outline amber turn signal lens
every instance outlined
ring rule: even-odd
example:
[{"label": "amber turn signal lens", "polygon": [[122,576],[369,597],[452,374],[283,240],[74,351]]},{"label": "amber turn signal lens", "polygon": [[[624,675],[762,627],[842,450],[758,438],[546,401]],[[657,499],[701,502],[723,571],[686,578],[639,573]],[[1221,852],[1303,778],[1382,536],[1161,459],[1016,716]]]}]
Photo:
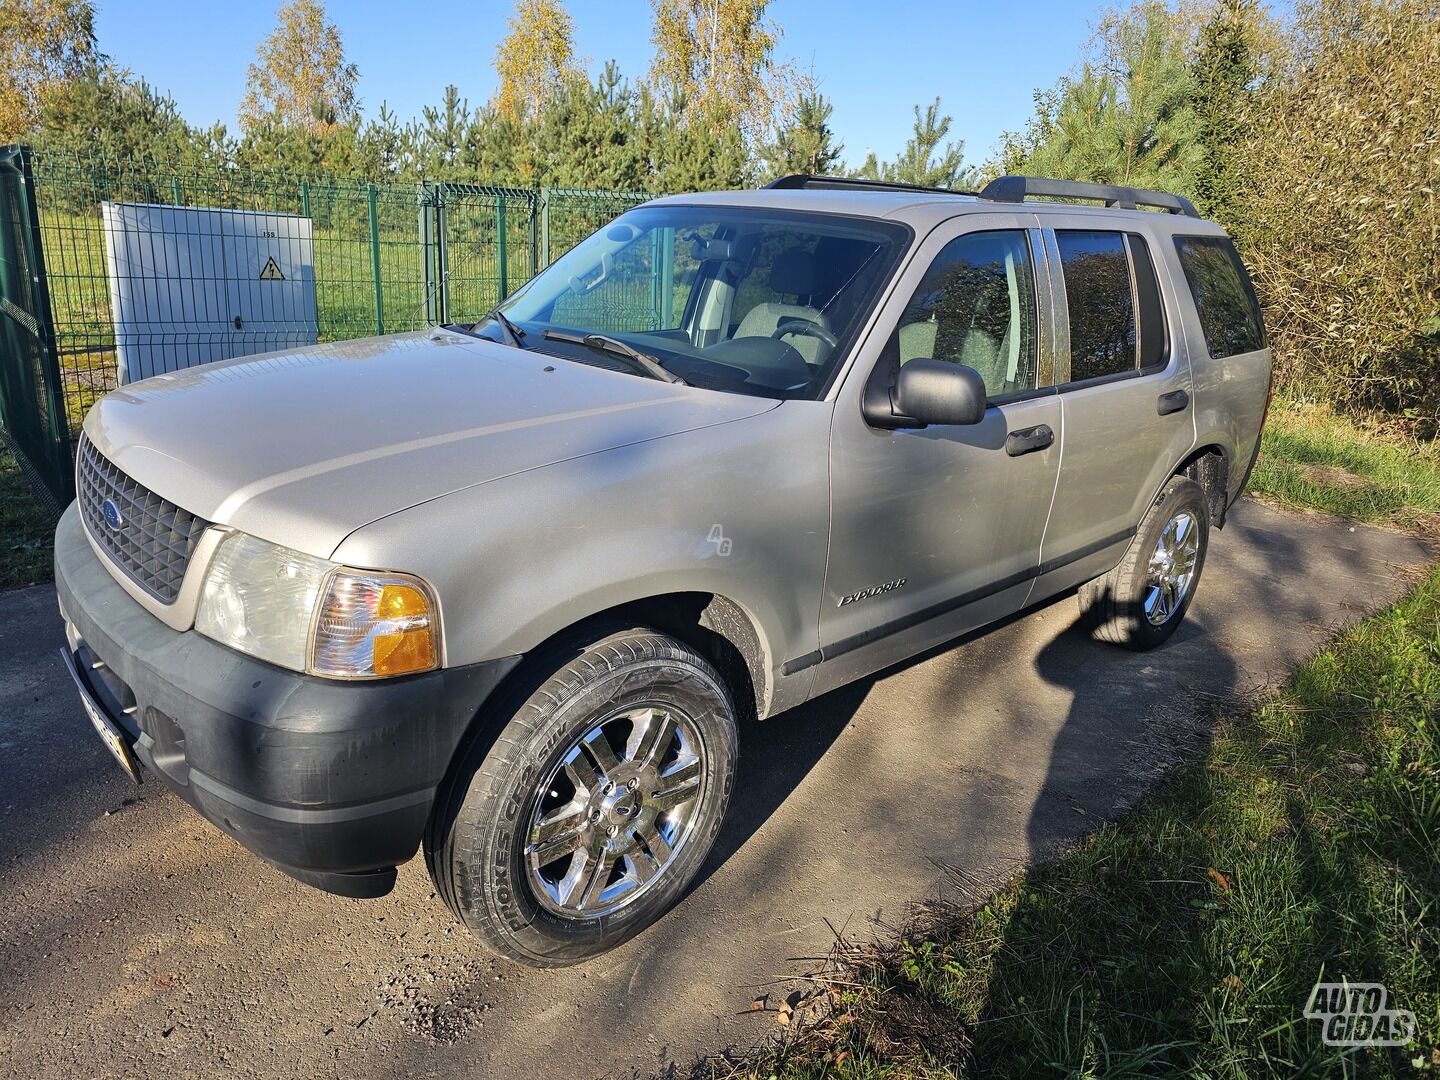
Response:
[{"label": "amber turn signal lens", "polygon": [[385,584],[381,590],[376,612],[377,618],[386,619],[429,616],[429,606],[425,597],[419,589],[413,586],[401,584]]},{"label": "amber turn signal lens", "polygon": [[432,632],[427,628],[392,634],[380,634],[374,639],[373,654],[373,671],[375,675],[395,675],[427,670],[437,665]]},{"label": "amber turn signal lens", "polygon": [[396,675],[429,669],[435,666],[436,659],[432,633],[428,625],[429,605],[426,598],[418,588],[402,584],[388,584],[383,587],[377,606],[377,618],[381,623],[392,622],[411,627],[396,633],[382,633],[375,636],[373,648],[373,671],[375,675]]}]

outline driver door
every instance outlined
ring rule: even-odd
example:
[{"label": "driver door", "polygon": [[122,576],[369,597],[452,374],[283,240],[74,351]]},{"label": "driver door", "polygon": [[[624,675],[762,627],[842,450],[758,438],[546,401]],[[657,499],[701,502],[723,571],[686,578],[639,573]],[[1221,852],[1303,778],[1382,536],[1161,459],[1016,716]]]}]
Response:
[{"label": "driver door", "polygon": [[[819,669],[812,693],[820,693],[1023,608],[1040,568],[1041,543],[1057,482],[1063,434],[1060,401],[1054,392],[1053,307],[1044,270],[1045,250],[1034,215],[986,213],[957,218],[929,235],[907,267],[840,391],[831,434],[832,511],[830,553],[819,621]],[[989,406],[980,424],[887,430],[868,425],[861,410],[864,393],[887,392],[901,365],[920,356],[973,366],[985,379]]]}]

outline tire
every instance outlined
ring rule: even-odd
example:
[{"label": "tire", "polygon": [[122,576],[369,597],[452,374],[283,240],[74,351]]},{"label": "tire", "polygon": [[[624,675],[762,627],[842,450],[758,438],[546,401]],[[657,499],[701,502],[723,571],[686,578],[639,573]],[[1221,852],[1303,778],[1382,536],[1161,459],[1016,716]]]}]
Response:
[{"label": "tire", "polygon": [[[1207,551],[1210,520],[1208,499],[1199,484],[1186,476],[1173,477],[1141,521],[1135,537],[1121,562],[1109,572],[1081,587],[1079,594],[1083,620],[1097,639],[1137,651],[1152,649],[1166,641],[1182,622],[1198,585]],[[1171,556],[1168,565],[1160,548],[1162,537],[1166,537]],[[1191,570],[1180,585],[1179,571],[1188,562]],[[1166,533],[1174,525],[1177,532]]]},{"label": "tire", "polygon": [[705,660],[675,638],[645,629],[626,629],[552,657],[555,666],[490,743],[473,743],[438,804],[425,844],[428,866],[439,893],[459,920],[486,945],[510,959],[541,968],[573,964],[613,948],[657,920],[686,890],[715,842],[733,787],[738,747],[735,705],[719,673]]}]

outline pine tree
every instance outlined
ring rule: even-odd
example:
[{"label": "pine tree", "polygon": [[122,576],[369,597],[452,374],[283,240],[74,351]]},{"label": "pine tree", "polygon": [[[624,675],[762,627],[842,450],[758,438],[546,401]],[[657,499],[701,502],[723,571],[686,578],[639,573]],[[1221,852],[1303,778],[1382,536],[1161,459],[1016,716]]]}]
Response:
[{"label": "pine tree", "polygon": [[823,95],[813,90],[802,90],[797,97],[786,122],[777,127],[774,138],[763,150],[764,158],[761,169],[767,180],[793,173],[828,174],[839,165],[844,146],[836,142],[830,123],[834,107]]},{"label": "pine tree", "polygon": [[472,116],[468,101],[460,97],[458,89],[453,84],[446,86],[440,108],[425,106],[422,111],[422,120],[416,127],[418,165],[422,175],[429,180],[455,180],[465,174],[461,166],[462,155],[471,131]]},{"label": "pine tree", "polygon": [[1235,221],[1238,209],[1235,205],[1240,183],[1234,159],[1237,140],[1241,137],[1245,100],[1257,75],[1257,63],[1251,47],[1251,30],[1259,14],[1256,0],[1221,0],[1201,29],[1199,47],[1192,66],[1201,145],[1194,195],[1203,213],[1227,224]]},{"label": "pine tree", "polygon": [[415,149],[407,128],[399,123],[396,115],[383,100],[376,116],[361,129],[357,148],[362,167],[361,176],[389,179],[414,168]]},{"label": "pine tree", "polygon": [[61,91],[46,95],[37,129],[38,141],[50,148],[107,158],[178,164],[186,157],[193,133],[181,116],[173,99],[156,92],[145,81],[109,64],[95,62]]},{"label": "pine tree", "polygon": [[976,171],[964,164],[964,141],[946,142],[952,122],[951,116],[940,114],[941,102],[938,97],[922,112],[920,105],[915,105],[913,133],[899,156],[892,162],[879,162],[876,154],[872,151],[855,175],[863,178],[930,187],[959,188],[974,186]]},{"label": "pine tree", "polygon": [[1156,0],[1148,0],[1107,18],[1101,25],[1089,58],[1049,89],[1036,94],[1036,112],[1023,136],[1010,136],[1001,142],[1006,171],[1023,171],[1072,179],[1150,187],[1187,194],[1193,193],[1201,156],[1200,121],[1195,106],[1195,84],[1186,58],[1191,32],[1183,17]]},{"label": "pine tree", "polygon": [[641,94],[638,109],[652,171],[649,189],[663,192],[679,192],[743,187],[749,178],[750,160],[743,137],[728,110],[718,103],[698,107],[679,93],[660,99],[646,88]]}]

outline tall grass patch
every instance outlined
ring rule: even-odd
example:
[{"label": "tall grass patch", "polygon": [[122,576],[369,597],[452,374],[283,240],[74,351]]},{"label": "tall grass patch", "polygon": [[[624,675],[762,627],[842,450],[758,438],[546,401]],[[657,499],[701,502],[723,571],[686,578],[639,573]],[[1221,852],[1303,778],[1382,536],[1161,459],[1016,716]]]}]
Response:
[{"label": "tall grass patch", "polygon": [[1351,517],[1359,521],[1440,535],[1440,446],[1430,440],[1413,438],[1393,427],[1372,427],[1341,416],[1328,407],[1277,398],[1270,412],[1259,457],[1249,483],[1249,491],[1289,507],[1315,509]]}]

